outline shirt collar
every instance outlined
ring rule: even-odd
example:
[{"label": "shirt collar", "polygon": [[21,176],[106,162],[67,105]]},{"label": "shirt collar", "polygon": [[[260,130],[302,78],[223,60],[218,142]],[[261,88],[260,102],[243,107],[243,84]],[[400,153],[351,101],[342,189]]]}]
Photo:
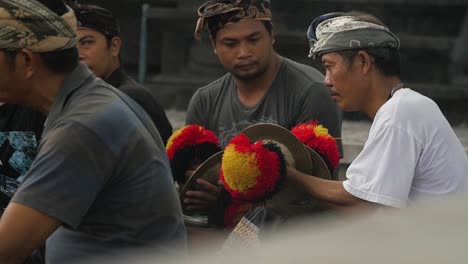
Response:
[{"label": "shirt collar", "polygon": [[105,82],[106,82],[114,87],[119,87],[121,84],[125,76],[124,72],[120,69],[122,68],[118,68],[109,75],[105,80]]},{"label": "shirt collar", "polygon": [[70,95],[81,87],[84,83],[89,81],[92,78],[96,78],[89,69],[84,63],[79,63],[75,68],[65,79],[60,89],[59,89],[53,104],[52,105],[46,120],[45,123],[45,128],[47,129],[51,123],[58,119]]}]

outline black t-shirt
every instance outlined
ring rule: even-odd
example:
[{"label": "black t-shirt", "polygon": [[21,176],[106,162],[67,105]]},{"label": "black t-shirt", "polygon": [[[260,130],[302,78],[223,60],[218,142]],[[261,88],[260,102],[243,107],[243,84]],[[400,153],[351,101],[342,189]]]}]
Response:
[{"label": "black t-shirt", "polygon": [[163,141],[166,146],[168,138],[172,135],[172,126],[165,113],[164,109],[155,97],[151,93],[148,89],[141,85],[124,73],[121,69],[116,69],[105,81],[121,91],[131,98],[141,106],[147,113],[151,118],[157,128],[160,135]]},{"label": "black t-shirt", "polygon": [[24,176],[28,170],[36,154],[37,147],[44,127],[45,116],[41,113],[22,106],[9,104],[5,104],[0,107],[0,203],[1,209],[5,208],[18,186],[22,181]]}]

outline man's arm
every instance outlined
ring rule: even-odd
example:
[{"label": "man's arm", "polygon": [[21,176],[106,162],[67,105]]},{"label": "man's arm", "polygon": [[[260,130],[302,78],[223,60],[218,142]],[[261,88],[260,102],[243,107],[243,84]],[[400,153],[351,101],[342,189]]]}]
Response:
[{"label": "man's arm", "polygon": [[10,203],[6,209],[0,220],[0,263],[5,264],[18,264],[23,262],[27,257],[31,255],[33,251],[41,246],[45,241],[57,228],[61,226],[61,222],[56,219],[51,217],[36,210],[17,203]]},{"label": "man's arm", "polygon": [[326,205],[332,208],[344,211],[351,211],[376,208],[378,204],[366,201],[356,197],[350,194],[344,189],[342,181],[335,181],[322,179],[317,177],[308,175],[299,171],[292,167],[288,167],[288,177],[302,186],[313,197],[322,201]]}]

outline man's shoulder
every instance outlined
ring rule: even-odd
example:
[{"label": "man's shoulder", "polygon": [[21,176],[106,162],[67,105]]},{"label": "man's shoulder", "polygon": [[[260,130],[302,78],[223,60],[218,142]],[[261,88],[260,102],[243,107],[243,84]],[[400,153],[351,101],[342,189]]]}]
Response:
[{"label": "man's shoulder", "polygon": [[401,91],[397,91],[394,97],[397,100],[389,100],[387,108],[389,109],[393,109],[392,112],[403,117],[409,114],[414,115],[423,114],[421,115],[426,115],[428,111],[438,110],[436,103],[430,98],[410,89],[402,89]]},{"label": "man's shoulder", "polygon": [[228,88],[232,84],[231,79],[232,81],[232,76],[230,73],[226,73],[226,74],[212,82],[208,84],[197,89],[196,94],[203,96],[204,95],[208,96],[209,95],[214,93],[218,93],[223,90]]},{"label": "man's shoulder", "polygon": [[148,129],[145,124],[152,124],[151,120],[146,114],[143,109],[139,107],[134,107],[137,105],[134,101],[129,99],[121,92],[111,86],[99,85],[94,87],[96,91],[91,91],[81,94],[74,98],[70,98],[70,102],[66,107],[59,118],[51,126],[47,128],[47,131],[52,131],[57,129],[61,130],[61,128],[74,130],[74,128],[79,127],[85,137],[93,137],[98,139],[110,148],[120,146],[130,138],[140,138],[144,133],[141,132]]},{"label": "man's shoulder", "polygon": [[123,77],[122,81],[119,86],[114,87],[124,92],[127,91],[135,91],[139,93],[147,94],[150,93],[150,92],[147,87],[146,87],[142,84],[138,82],[131,77],[125,74]]},{"label": "man's shoulder", "polygon": [[93,124],[102,121],[109,124],[113,124],[115,120],[120,120],[120,122],[128,116],[131,117],[131,112],[128,106],[133,101],[126,101],[122,92],[104,81],[100,79],[95,79],[97,80],[86,87],[70,97],[63,110],[60,119],[64,120],[68,120],[81,123]]},{"label": "man's shoulder", "polygon": [[329,93],[328,89],[323,83],[324,77],[319,71],[312,67],[304,64],[299,63],[285,57],[283,63],[274,85],[280,89],[286,89],[288,94],[297,98],[301,98],[307,94],[314,97],[328,95]]},{"label": "man's shoulder", "polygon": [[284,72],[288,75],[288,79],[307,82],[308,83],[318,83],[322,84],[324,79],[323,74],[319,71],[311,66],[300,63],[284,57],[284,65],[285,63]]}]

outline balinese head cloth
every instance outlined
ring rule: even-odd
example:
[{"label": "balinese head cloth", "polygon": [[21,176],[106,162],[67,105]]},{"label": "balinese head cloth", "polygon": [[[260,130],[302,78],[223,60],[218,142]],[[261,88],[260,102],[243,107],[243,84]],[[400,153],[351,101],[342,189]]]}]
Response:
[{"label": "balinese head cloth", "polygon": [[78,22],[78,26],[93,29],[104,34],[107,38],[112,38],[120,35],[120,26],[118,21],[113,15],[110,11],[102,7],[96,5],[80,4],[71,7],[74,9],[76,17]]},{"label": "balinese head cloth", "polygon": [[77,41],[76,26],[76,19],[73,11],[68,7],[68,12],[61,16],[58,15],[36,0],[0,0],[0,49],[9,50],[18,50],[26,48],[34,52],[48,52],[72,48],[76,45]]},{"label": "balinese head cloth", "polygon": [[[246,20],[250,20],[271,21],[272,15],[270,9],[270,0],[217,0],[215,1],[208,1],[199,7],[198,12],[199,19],[198,19],[195,31],[195,38],[200,40],[202,29],[205,27],[210,33],[212,32],[211,28],[221,28],[229,24]],[[215,21],[216,25],[209,25],[214,17],[218,17],[221,18]]]},{"label": "balinese head cloth", "polygon": [[385,47],[398,49],[400,46],[400,41],[397,36],[390,32],[387,27],[364,21],[358,17],[346,15],[342,13],[333,13],[320,16],[313,20],[308,30],[307,35],[310,45],[309,57],[320,56],[325,53],[335,51],[357,49],[372,47]]}]

